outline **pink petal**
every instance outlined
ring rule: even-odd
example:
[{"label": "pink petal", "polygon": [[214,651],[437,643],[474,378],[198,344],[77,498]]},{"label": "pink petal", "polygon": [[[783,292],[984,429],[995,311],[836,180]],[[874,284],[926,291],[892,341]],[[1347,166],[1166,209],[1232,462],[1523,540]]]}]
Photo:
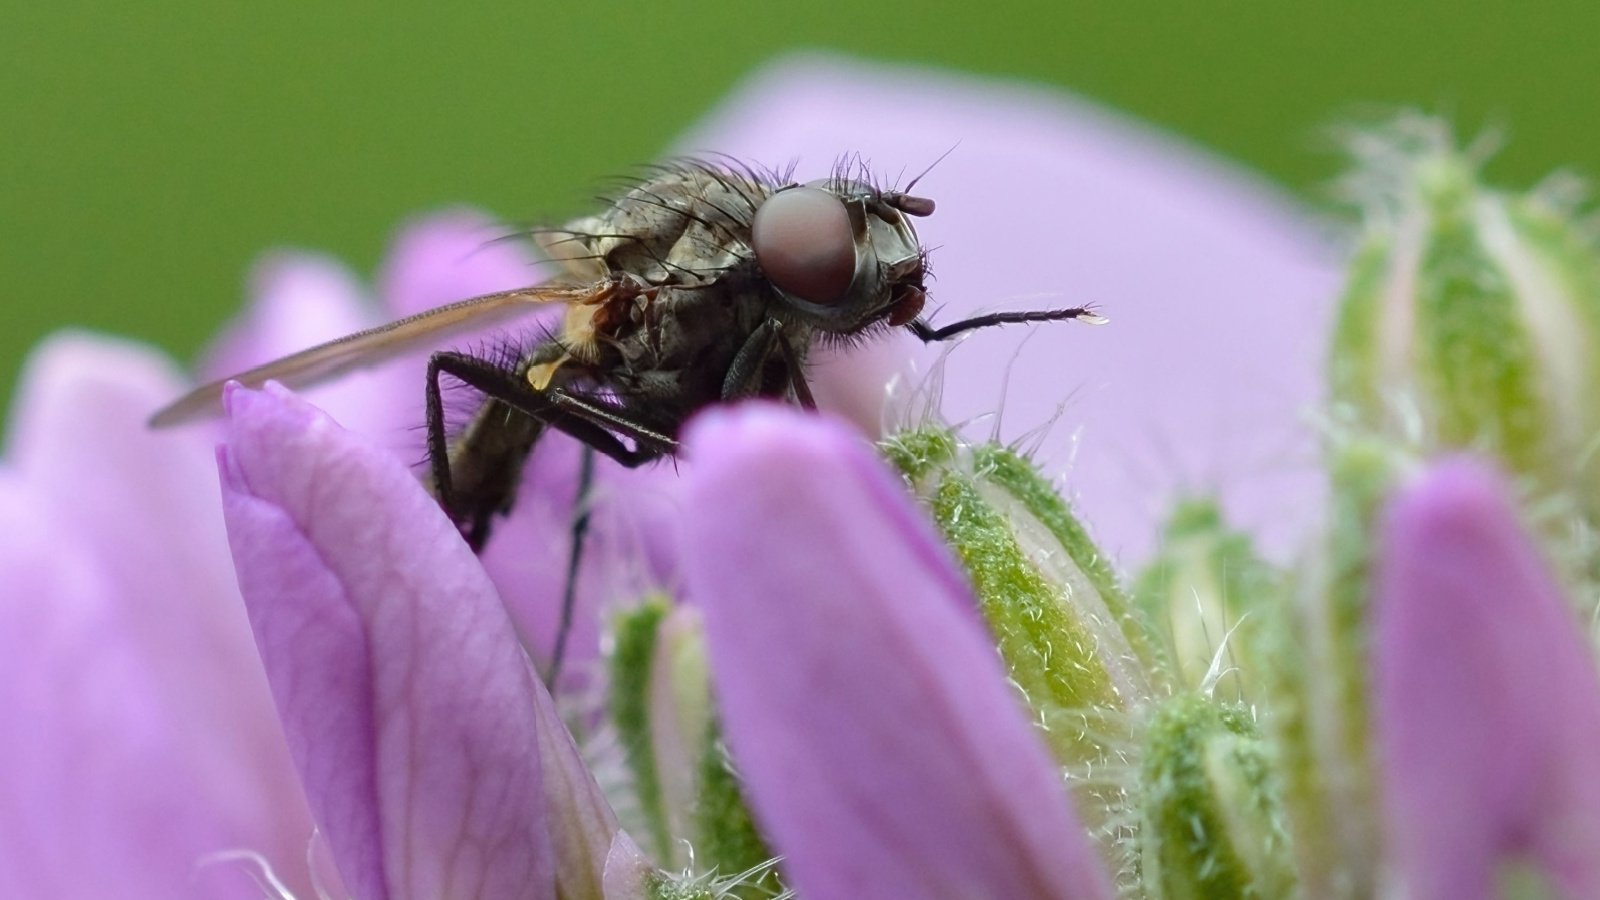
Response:
[{"label": "pink petal", "polygon": [[1497,897],[1497,866],[1529,857],[1573,897],[1600,896],[1600,687],[1590,647],[1533,544],[1521,528],[1500,476],[1478,462],[1458,458],[1439,465],[1391,501],[1383,527],[1374,596],[1376,712],[1390,830],[1411,896],[1421,898]]},{"label": "pink petal", "polygon": [[658,873],[627,833],[619,831],[606,858],[603,886],[605,900],[645,900],[651,896],[650,889]]},{"label": "pink petal", "polygon": [[[832,57],[795,57],[762,71],[678,145],[685,151],[717,150],[775,166],[798,159],[800,179],[824,176],[838,155],[860,153],[884,179],[908,179],[951,150],[916,187],[938,202],[937,212],[917,225],[932,253],[931,320],[949,321],[977,311],[1096,304],[1113,324],[1099,329],[1072,324],[998,329],[974,335],[951,353],[943,386],[945,418],[954,422],[993,414],[1004,396],[1004,427],[986,417],[980,428],[1011,440],[1042,427],[1067,405],[1042,446],[1043,462],[1068,474],[1068,482],[1104,549],[1129,558],[1148,555],[1172,495],[1192,489],[1220,489],[1231,519],[1263,536],[1269,550],[1284,556],[1315,523],[1321,496],[1315,434],[1301,415],[1320,398],[1324,339],[1341,275],[1340,258],[1305,214],[1266,184],[1175,139],[1058,92],[920,68],[865,64]],[[917,349],[907,335],[888,338],[927,369],[944,347]],[[877,403],[881,384],[864,384],[862,403]]]},{"label": "pink petal", "polygon": [[[232,577],[215,498],[210,449],[204,436],[188,432],[151,433],[143,424],[148,413],[180,392],[182,383],[168,361],[138,345],[83,335],[61,335],[40,346],[27,367],[8,449],[15,517],[3,531],[12,550],[33,547],[40,555],[3,566],[7,614],[26,618],[5,632],[20,642],[6,657],[19,667],[18,693],[2,704],[17,719],[13,704],[49,697],[21,714],[33,727],[12,732],[40,769],[5,768],[40,797],[57,796],[50,808],[70,876],[89,878],[96,868],[88,861],[140,858],[178,880],[173,891],[215,896],[223,883],[248,888],[238,873],[191,882],[191,871],[205,854],[237,849],[260,853],[291,886],[308,889],[304,862],[312,828]],[[96,892],[0,891],[4,896],[89,895]],[[132,875],[119,894],[135,896]],[[27,826],[43,833],[50,828],[41,821]]]},{"label": "pink petal", "polygon": [[737,767],[746,779],[753,807],[798,894],[808,897],[1110,897],[1109,885],[1071,808],[1059,773],[1032,731],[974,612],[974,600],[950,557],[900,486],[860,438],[837,422],[763,405],[707,413],[691,426],[687,444],[695,467],[686,475],[683,547],[687,587],[704,612],[713,681]]},{"label": "pink petal", "polygon": [[[209,735],[195,734],[184,713],[135,640],[129,609],[99,558],[53,515],[47,501],[7,472],[0,480],[0,578],[0,713],[9,724],[0,743],[0,840],[6,847],[0,869],[0,897],[252,897],[258,894],[239,873],[201,872],[198,864],[207,854],[242,845],[248,833],[236,817],[242,810],[220,802],[234,785],[210,781]],[[251,772],[228,773],[242,785]]]},{"label": "pink petal", "polygon": [[249,306],[241,317],[229,326],[208,353],[204,369],[209,377],[221,377],[336,337],[378,324],[362,284],[351,271],[336,259],[312,252],[281,250],[263,254],[252,268],[248,281]]},{"label": "pink petal", "polygon": [[618,838],[627,838],[620,830],[615,816],[587,767],[547,692],[542,689],[535,691],[534,704],[539,726],[540,744],[539,750],[556,867],[556,886],[558,895],[565,898],[604,898],[603,880]]},{"label": "pink petal", "polygon": [[511,230],[476,210],[460,208],[431,214],[406,224],[395,238],[378,278],[379,293],[390,313],[396,317],[411,315],[448,302],[537,283],[548,276],[535,263],[527,241],[505,240]]},{"label": "pink petal", "polygon": [[[250,279],[249,306],[209,352],[203,370],[206,378],[220,378],[380,323],[380,317],[361,282],[340,262],[316,253],[279,251],[264,255],[253,268]],[[308,389],[309,396],[347,427],[381,436],[396,449],[414,453],[414,441],[405,440],[404,428],[411,426],[412,408],[421,408],[420,379],[413,385],[401,367],[386,366],[345,375],[331,382]]]},{"label": "pink petal", "polygon": [[554,889],[554,862],[547,826],[536,698],[540,691],[491,585],[453,527],[405,468],[281,389],[230,393],[230,441],[221,456],[225,510],[240,582],[297,763],[346,883],[357,898],[548,897]]}]

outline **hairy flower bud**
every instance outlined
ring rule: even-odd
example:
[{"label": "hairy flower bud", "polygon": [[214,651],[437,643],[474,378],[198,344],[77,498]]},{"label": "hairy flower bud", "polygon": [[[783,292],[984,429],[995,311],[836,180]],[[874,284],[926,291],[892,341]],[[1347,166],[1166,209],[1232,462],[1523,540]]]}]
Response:
[{"label": "hairy flower bud", "polygon": [[1173,665],[1183,687],[1209,696],[1229,674],[1238,682],[1238,690],[1246,690],[1260,667],[1256,642],[1250,638],[1259,629],[1260,607],[1279,597],[1278,574],[1255,555],[1248,535],[1228,529],[1215,502],[1195,500],[1179,504],[1167,525],[1157,557],[1143,571],[1133,586],[1140,607],[1166,638]]},{"label": "hairy flower bud", "polygon": [[1204,698],[1188,694],[1169,700],[1156,712],[1148,728],[1140,784],[1140,875],[1147,896],[1167,900],[1214,897],[1291,897],[1296,881],[1268,749],[1248,708],[1215,704]]},{"label": "hairy flower bud", "polygon": [[1428,449],[1465,448],[1491,453],[1550,492],[1575,487],[1593,514],[1600,505],[1600,406],[1592,401],[1600,392],[1600,256],[1562,198],[1551,188],[1520,195],[1487,187],[1479,180],[1475,153],[1454,149],[1447,127],[1431,119],[1410,115],[1376,131],[1358,133],[1352,144],[1360,166],[1349,182],[1365,213],[1365,236],[1344,296],[1331,362],[1333,397],[1364,426]]},{"label": "hairy flower bud", "polygon": [[1052,485],[1024,458],[1001,445],[963,446],[947,431],[932,429],[902,433],[886,444],[886,454],[908,479],[969,574],[984,617],[1013,680],[1043,728],[1058,759],[1066,764],[1086,763],[1101,752],[1094,731],[1102,716],[1121,713],[1155,695],[1162,672],[1146,625],[1109,566]]},{"label": "hairy flower bud", "polygon": [[1295,839],[1301,882],[1307,896],[1348,897],[1371,896],[1376,874],[1371,861],[1380,857],[1370,745],[1369,587],[1377,516],[1402,463],[1388,442],[1361,437],[1338,449],[1331,460],[1332,506],[1320,552],[1298,571],[1290,602],[1261,634],[1267,676],[1261,699],[1268,712],[1268,731],[1276,746],[1287,817]]}]

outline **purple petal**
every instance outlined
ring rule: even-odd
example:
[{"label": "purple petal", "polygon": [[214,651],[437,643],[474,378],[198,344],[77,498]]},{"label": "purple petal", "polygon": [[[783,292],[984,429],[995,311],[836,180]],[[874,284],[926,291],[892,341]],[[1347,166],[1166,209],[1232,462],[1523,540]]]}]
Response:
[{"label": "purple petal", "polygon": [[1600,896],[1600,690],[1590,647],[1533,544],[1517,523],[1517,513],[1498,474],[1472,460],[1443,462],[1391,501],[1383,527],[1374,599],[1376,716],[1390,829],[1411,897],[1467,898],[1497,896],[1496,869],[1501,864],[1531,858],[1572,897]]},{"label": "purple petal", "polygon": [[462,208],[432,214],[407,224],[395,239],[378,278],[379,294],[394,317],[410,316],[442,304],[475,296],[535,284],[548,276],[537,267],[525,244],[504,240],[510,230],[477,210]]},{"label": "purple petal", "polygon": [[53,516],[48,503],[9,473],[0,477],[0,567],[5,582],[0,601],[0,712],[10,724],[0,744],[0,839],[6,847],[0,869],[0,897],[157,897],[253,896],[248,880],[234,875],[195,881],[196,864],[206,854],[231,847],[245,836],[230,819],[238,810],[214,803],[205,782],[191,767],[208,763],[204,738],[190,742],[182,708],[151,670],[115,584],[95,554]]},{"label": "purple petal", "polygon": [[[950,422],[993,414],[1005,394],[1003,440],[1032,432],[1068,406],[1042,448],[1045,463],[1070,470],[1070,484],[1105,550],[1128,557],[1147,556],[1157,535],[1154,523],[1177,491],[1219,487],[1232,519],[1266,538],[1268,549],[1284,555],[1316,521],[1321,492],[1315,437],[1300,415],[1320,397],[1324,339],[1340,277],[1339,259],[1307,216],[1269,186],[1172,138],[1061,93],[918,68],[873,65],[826,57],[798,57],[777,63],[757,76],[679,145],[684,151],[719,150],[776,166],[798,158],[801,179],[823,176],[841,153],[860,153],[884,179],[908,179],[951,150],[916,187],[938,201],[937,212],[917,225],[933,256],[932,321],[949,321],[977,311],[1096,304],[1113,322],[1100,330],[1072,324],[1036,326],[1037,336],[1019,349],[1027,328],[997,329],[974,335],[950,355],[942,408]],[[942,347],[915,351],[924,373]],[[890,339],[908,354],[916,342],[901,334]],[[871,404],[882,385],[866,385]]]},{"label": "purple petal", "polygon": [[[227,377],[251,367],[378,324],[380,319],[363,286],[347,268],[332,258],[307,252],[280,251],[263,256],[251,273],[248,309],[227,330],[209,353],[202,369],[209,378]],[[414,383],[401,368],[388,366],[369,371],[355,372],[309,390],[307,394],[346,427],[382,436],[412,424],[412,409],[421,407],[420,375]]]},{"label": "purple petal", "polygon": [[[260,852],[284,880],[303,891],[310,822],[232,577],[215,496],[208,440],[192,432],[151,433],[144,417],[182,390],[182,383],[170,364],[145,347],[81,335],[62,335],[43,343],[26,368],[7,455],[14,484],[5,541],[4,590],[7,617],[24,617],[0,629],[16,645],[0,653],[17,668],[18,680],[3,679],[14,693],[0,704],[8,720],[31,723],[12,732],[12,749],[26,753],[35,767],[6,765],[3,774],[31,796],[56,797],[47,810],[53,823],[20,811],[25,828],[59,837],[57,873],[84,880],[135,858],[177,880],[162,896],[217,896],[226,885],[249,888],[239,873],[190,875],[204,855],[229,850]],[[102,891],[0,891],[4,896],[91,896]],[[131,873],[118,895],[138,896]]]},{"label": "purple petal", "polygon": [[542,737],[535,706],[540,691],[493,588],[454,528],[404,467],[279,388],[262,392],[230,391],[230,441],[221,455],[225,509],[239,580],[297,764],[346,883],[357,898],[552,896],[554,869],[540,769]]},{"label": "purple petal", "polygon": [[542,689],[535,691],[534,706],[538,720],[540,739],[539,749],[556,866],[556,888],[559,896],[573,898],[604,897],[603,882],[615,842],[627,836],[621,832],[614,814],[588,769],[547,692]]},{"label": "purple petal", "polygon": [[809,897],[1110,897],[1109,885],[1073,812],[1059,774],[1030,727],[974,612],[974,600],[944,547],[864,441],[838,423],[760,404],[705,414],[692,425],[687,441],[694,466],[686,476],[683,548],[687,587],[704,612],[713,681],[737,766],[746,779],[753,807],[798,894]]},{"label": "purple petal", "polygon": [[645,900],[651,896],[650,888],[658,873],[627,833],[618,831],[605,863],[603,887],[605,900]]}]

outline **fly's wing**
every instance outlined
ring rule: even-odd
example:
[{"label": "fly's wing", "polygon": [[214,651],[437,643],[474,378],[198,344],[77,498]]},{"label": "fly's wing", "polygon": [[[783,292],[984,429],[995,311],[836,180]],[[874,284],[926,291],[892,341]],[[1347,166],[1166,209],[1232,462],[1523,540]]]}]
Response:
[{"label": "fly's wing", "polygon": [[161,428],[222,414],[221,399],[224,385],[233,380],[253,389],[271,380],[292,388],[303,388],[437,344],[461,333],[480,330],[530,313],[543,304],[583,302],[603,290],[604,284],[578,286],[544,285],[491,294],[451,303],[390,323],[333,340],[199,387],[152,415],[149,427]]}]

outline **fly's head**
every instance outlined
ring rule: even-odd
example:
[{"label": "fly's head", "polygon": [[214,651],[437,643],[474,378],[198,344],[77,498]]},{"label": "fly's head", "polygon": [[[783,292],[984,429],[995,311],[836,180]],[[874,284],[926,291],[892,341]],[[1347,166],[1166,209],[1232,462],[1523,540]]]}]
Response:
[{"label": "fly's head", "polygon": [[823,333],[852,334],[879,323],[895,326],[907,324],[919,314],[925,301],[925,255],[910,219],[932,214],[934,201],[900,192],[882,190],[860,181],[835,178],[780,188],[763,201],[752,219],[750,244],[762,272],[790,313]]}]

